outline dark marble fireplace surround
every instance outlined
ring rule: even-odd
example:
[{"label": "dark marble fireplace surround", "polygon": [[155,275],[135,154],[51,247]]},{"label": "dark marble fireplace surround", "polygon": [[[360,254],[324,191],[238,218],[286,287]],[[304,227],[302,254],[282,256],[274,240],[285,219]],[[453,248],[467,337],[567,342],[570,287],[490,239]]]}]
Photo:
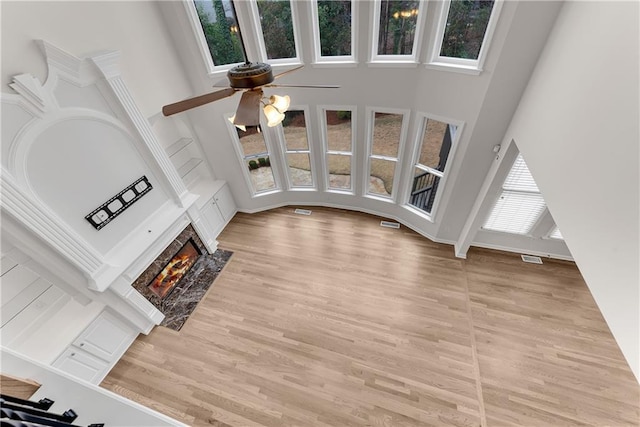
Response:
[{"label": "dark marble fireplace surround", "polygon": [[[217,249],[214,254],[209,254],[206,248],[192,226],[188,225],[180,234],[152,263],[131,285],[146,298],[159,310],[166,316],[161,325],[179,331],[231,256],[233,252]],[[148,285],[191,237],[202,254],[191,268],[176,285],[169,295],[162,299],[149,290]]]}]

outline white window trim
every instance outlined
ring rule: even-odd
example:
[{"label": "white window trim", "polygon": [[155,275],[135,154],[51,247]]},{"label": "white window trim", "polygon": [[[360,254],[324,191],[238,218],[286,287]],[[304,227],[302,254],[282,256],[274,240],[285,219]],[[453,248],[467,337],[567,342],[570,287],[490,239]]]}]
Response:
[{"label": "white window trim", "polygon": [[[365,166],[363,170],[363,196],[380,200],[391,201],[395,202],[399,193],[398,186],[400,183],[402,164],[401,159],[403,158],[405,142],[407,137],[410,114],[410,110],[379,107],[366,107],[366,133],[365,137],[366,143],[366,155]],[[395,114],[402,115],[402,124],[398,144],[398,150],[397,157],[394,158],[386,156],[372,154],[373,146],[373,139],[375,120],[375,113]],[[371,163],[371,159],[376,159],[389,161],[393,161],[397,164],[394,169],[393,186],[391,194],[387,196],[368,192]]]},{"label": "white window trim", "polygon": [[251,14],[253,20],[252,25],[256,31],[260,28],[260,32],[256,36],[258,46],[259,54],[258,60],[273,65],[295,65],[303,63],[299,41],[300,39],[298,13],[298,6],[296,0],[290,0],[291,14],[292,24],[293,28],[294,44],[296,52],[296,56],[291,58],[269,59],[266,50],[266,45],[264,39],[264,33],[261,24],[259,10],[257,4],[257,0],[251,0],[249,3]]},{"label": "white window trim", "polygon": [[[269,157],[275,184],[275,188],[259,191],[255,190],[251,179],[250,172],[245,164],[247,159],[244,154],[235,126],[228,120],[236,113],[228,113],[223,115],[223,119],[231,137],[233,144],[245,181],[247,187],[253,197],[258,197],[279,192],[283,190],[279,178],[279,169],[274,159],[274,151],[269,137],[267,136],[267,132],[262,132],[263,137],[267,151],[265,155]],[[264,130],[266,128],[266,124],[261,123],[260,127]],[[248,157],[261,157],[261,155],[256,155]]]},{"label": "white window trim", "polygon": [[[322,105],[318,107],[321,139],[323,152],[322,159],[322,167],[324,178],[325,191],[334,193],[347,194],[355,194],[354,172],[355,168],[356,128],[356,106],[352,105]],[[328,143],[326,115],[326,111],[351,111],[351,152],[329,150]],[[337,155],[350,156],[350,189],[334,188],[330,188],[330,179],[328,155]]]},{"label": "white window trim", "polygon": [[[241,62],[217,66],[214,63],[205,37],[202,28],[197,12],[196,8],[192,0],[187,0],[182,2],[185,8],[186,14],[195,38],[196,44],[201,55],[207,73],[210,77],[219,76],[220,73],[224,73],[235,66],[242,63]],[[237,16],[238,25],[242,25],[241,18]],[[244,55],[248,55],[247,51]]]},{"label": "white window trim", "polygon": [[479,74],[483,70],[484,62],[492,40],[497,24],[503,4],[504,0],[495,0],[480,51],[477,60],[447,57],[440,56],[451,0],[444,0],[440,5],[440,12],[435,39],[435,43],[429,56],[429,60],[425,67],[429,68],[460,72],[470,74]]},{"label": "white window trim", "polygon": [[[311,137],[309,125],[309,108],[306,106],[293,106],[288,109],[288,111],[303,111],[305,118],[305,129],[307,140],[307,149],[303,150],[299,149],[295,150],[287,150],[286,137],[284,133],[284,128],[281,124],[275,128],[277,135],[280,144],[283,164],[286,169],[286,182],[288,190],[297,191],[317,190],[317,174],[314,170],[314,156],[311,147]],[[299,186],[293,185],[291,174],[291,168],[289,167],[287,155],[296,153],[309,155],[310,166],[311,170],[312,185],[308,186]]]},{"label": "white window trim", "polygon": [[313,66],[321,66],[325,65],[338,66],[355,66],[357,59],[357,40],[356,36],[358,29],[358,21],[359,1],[351,0],[351,55],[335,56],[321,56],[321,50],[319,28],[319,19],[317,11],[318,5],[316,0],[312,0],[309,6],[310,7],[313,39]]},{"label": "white window trim", "polygon": [[[415,136],[411,161],[411,167],[408,168],[405,182],[408,185],[402,206],[407,209],[422,216],[429,221],[434,222],[440,205],[440,202],[444,196],[446,186],[450,171],[454,162],[455,156],[464,127],[464,122],[457,120],[436,115],[419,112],[416,119],[419,125]],[[452,139],[451,146],[445,167],[442,172],[425,165],[418,164],[421,149],[427,122],[429,119],[445,123],[451,126],[456,126],[455,134]],[[417,167],[440,177],[440,180],[432,208],[431,213],[425,212],[409,204],[409,200],[411,195],[410,186],[414,178],[414,168]]]},{"label": "white window trim", "polygon": [[419,55],[421,47],[427,12],[427,2],[423,0],[419,0],[419,11],[416,22],[416,27],[412,49],[412,54],[408,55],[378,55],[378,47],[380,20],[380,13],[382,0],[375,0],[371,6],[371,19],[373,30],[370,41],[370,56],[368,65],[373,67],[388,66],[392,67],[409,66],[416,66],[419,62]]},{"label": "white window trim", "polygon": [[212,59],[201,25],[195,5],[191,0],[183,1],[183,3],[191,28],[206,69],[208,74],[212,74],[215,70],[215,66]]}]

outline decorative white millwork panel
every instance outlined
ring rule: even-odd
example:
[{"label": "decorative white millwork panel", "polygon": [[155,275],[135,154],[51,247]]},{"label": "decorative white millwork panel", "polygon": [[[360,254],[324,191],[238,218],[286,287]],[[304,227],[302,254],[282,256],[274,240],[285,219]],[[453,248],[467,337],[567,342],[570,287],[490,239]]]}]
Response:
[{"label": "decorative white millwork panel", "polygon": [[[188,191],[163,147],[159,143],[148,121],[141,113],[120,75],[118,64],[119,52],[109,52],[85,59],[78,58],[44,41],[38,41],[49,67],[47,80],[43,83],[29,74],[16,75],[10,87],[17,93],[0,95],[2,103],[12,114],[2,118],[18,118],[2,139],[2,211],[64,258],[86,278],[86,288],[101,292],[113,287],[116,294],[149,320],[157,321],[158,314],[140,305],[130,291],[122,292],[122,283],[131,284],[131,271],[142,269],[141,260],[151,260],[162,250],[166,234],[185,226],[185,215],[198,197]],[[153,188],[124,213],[97,231],[84,217],[140,177],[147,176]],[[198,212],[189,212],[191,217],[198,217]]]},{"label": "decorative white millwork panel", "polygon": [[29,74],[23,74],[14,77],[13,82],[9,86],[22,96],[29,106],[38,110],[39,113],[43,113],[49,111],[55,107],[55,101],[48,91],[44,89],[38,79]]},{"label": "decorative white millwork panel", "polygon": [[110,52],[105,54],[92,57],[91,59],[105,77],[108,84],[127,114],[133,125],[165,175],[179,202],[185,208],[193,203],[196,199],[188,191],[182,180],[165,151],[155,136],[147,119],[142,115],[128,89],[120,76],[120,72],[117,66],[117,62],[120,56],[119,52]]},{"label": "decorative white millwork panel", "polygon": [[44,239],[90,277],[96,275],[105,264],[105,260],[98,252],[94,250],[79,236],[72,230],[65,226],[64,222],[51,213],[46,207],[31,198],[20,189],[11,175],[3,168],[0,176],[2,200],[2,209],[25,225]]},{"label": "decorative white millwork panel", "polygon": [[[55,70],[56,79],[58,75],[72,82],[78,86],[86,86],[95,83],[99,76],[92,64],[85,60],[77,57],[43,40],[35,40],[45,56],[50,71]],[[56,83],[52,78],[54,76],[49,76],[46,85],[51,82]]]}]

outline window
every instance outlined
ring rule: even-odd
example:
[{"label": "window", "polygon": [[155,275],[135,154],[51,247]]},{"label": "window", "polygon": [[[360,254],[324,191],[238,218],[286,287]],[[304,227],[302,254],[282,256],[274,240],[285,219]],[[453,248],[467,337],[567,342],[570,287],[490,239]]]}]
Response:
[{"label": "window", "polygon": [[370,127],[368,172],[366,184],[366,193],[389,198],[393,195],[394,181],[397,171],[396,167],[400,151],[400,147],[406,131],[404,124],[404,112],[398,113],[394,111],[376,111],[370,110]]},{"label": "window", "polygon": [[270,154],[263,134],[258,126],[247,127],[247,131],[243,131],[233,126],[229,121],[228,126],[231,132],[235,135],[236,147],[241,159],[243,169],[254,193],[257,194],[274,190],[278,188],[271,165]]},{"label": "window", "polygon": [[282,124],[284,149],[288,170],[289,182],[291,187],[295,187],[310,188],[314,186],[311,164],[311,160],[306,123],[305,111],[299,110],[288,110]]},{"label": "window", "polygon": [[262,32],[261,47],[264,57],[271,62],[283,59],[297,59],[296,39],[294,28],[294,21],[292,13],[292,5],[290,0],[257,0],[256,4],[257,8],[256,13]]},{"label": "window", "polygon": [[418,30],[418,21],[420,9],[420,1],[394,0],[380,0],[374,7],[374,27],[372,61],[394,60],[393,61],[411,60],[415,61],[419,37]]},{"label": "window", "polygon": [[353,192],[352,181],[353,157],[353,142],[355,133],[354,129],[355,123],[354,117],[355,107],[342,107],[339,109],[323,109],[323,138],[325,146],[325,151],[327,186],[328,190],[348,191]]},{"label": "window", "polygon": [[354,45],[355,18],[354,3],[352,0],[317,0],[312,8],[314,17],[313,21],[315,28],[314,34],[316,62],[355,62]]},{"label": "window", "polygon": [[502,187],[502,192],[492,209],[483,227],[484,229],[525,235],[530,233],[537,223],[541,215],[545,212],[546,204],[521,154],[519,154],[514,163]]},{"label": "window", "polygon": [[408,204],[428,214],[432,214],[439,187],[443,178],[448,159],[459,127],[455,125],[429,118],[424,117],[421,132],[419,136],[421,142],[417,145],[414,157],[413,177],[410,191]]},{"label": "window", "polygon": [[211,72],[214,66],[218,66],[241,63],[245,61],[245,55],[238,31],[238,24],[231,0],[212,0],[208,1],[194,0],[193,3],[187,3],[187,8],[190,16],[200,23],[197,34],[201,42],[205,43],[206,49],[205,55]]},{"label": "window", "polygon": [[497,16],[502,5],[502,1],[484,0],[451,0],[443,3],[442,11],[437,38],[438,44],[434,50],[431,63],[481,70],[483,59],[497,20]]}]

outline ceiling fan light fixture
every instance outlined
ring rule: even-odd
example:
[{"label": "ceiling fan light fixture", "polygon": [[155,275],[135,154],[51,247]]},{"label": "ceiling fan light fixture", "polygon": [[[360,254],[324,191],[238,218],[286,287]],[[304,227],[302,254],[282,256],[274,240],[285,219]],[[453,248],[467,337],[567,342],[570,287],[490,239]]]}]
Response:
[{"label": "ceiling fan light fixture", "polygon": [[277,108],[270,104],[265,106],[263,110],[266,117],[268,121],[267,126],[272,127],[276,126],[283,121],[285,117],[284,113],[280,112]]},{"label": "ceiling fan light fixture", "polygon": [[283,113],[287,111],[290,105],[290,98],[288,95],[282,96],[276,95],[272,95],[269,99],[270,104],[274,106],[280,113]]}]

